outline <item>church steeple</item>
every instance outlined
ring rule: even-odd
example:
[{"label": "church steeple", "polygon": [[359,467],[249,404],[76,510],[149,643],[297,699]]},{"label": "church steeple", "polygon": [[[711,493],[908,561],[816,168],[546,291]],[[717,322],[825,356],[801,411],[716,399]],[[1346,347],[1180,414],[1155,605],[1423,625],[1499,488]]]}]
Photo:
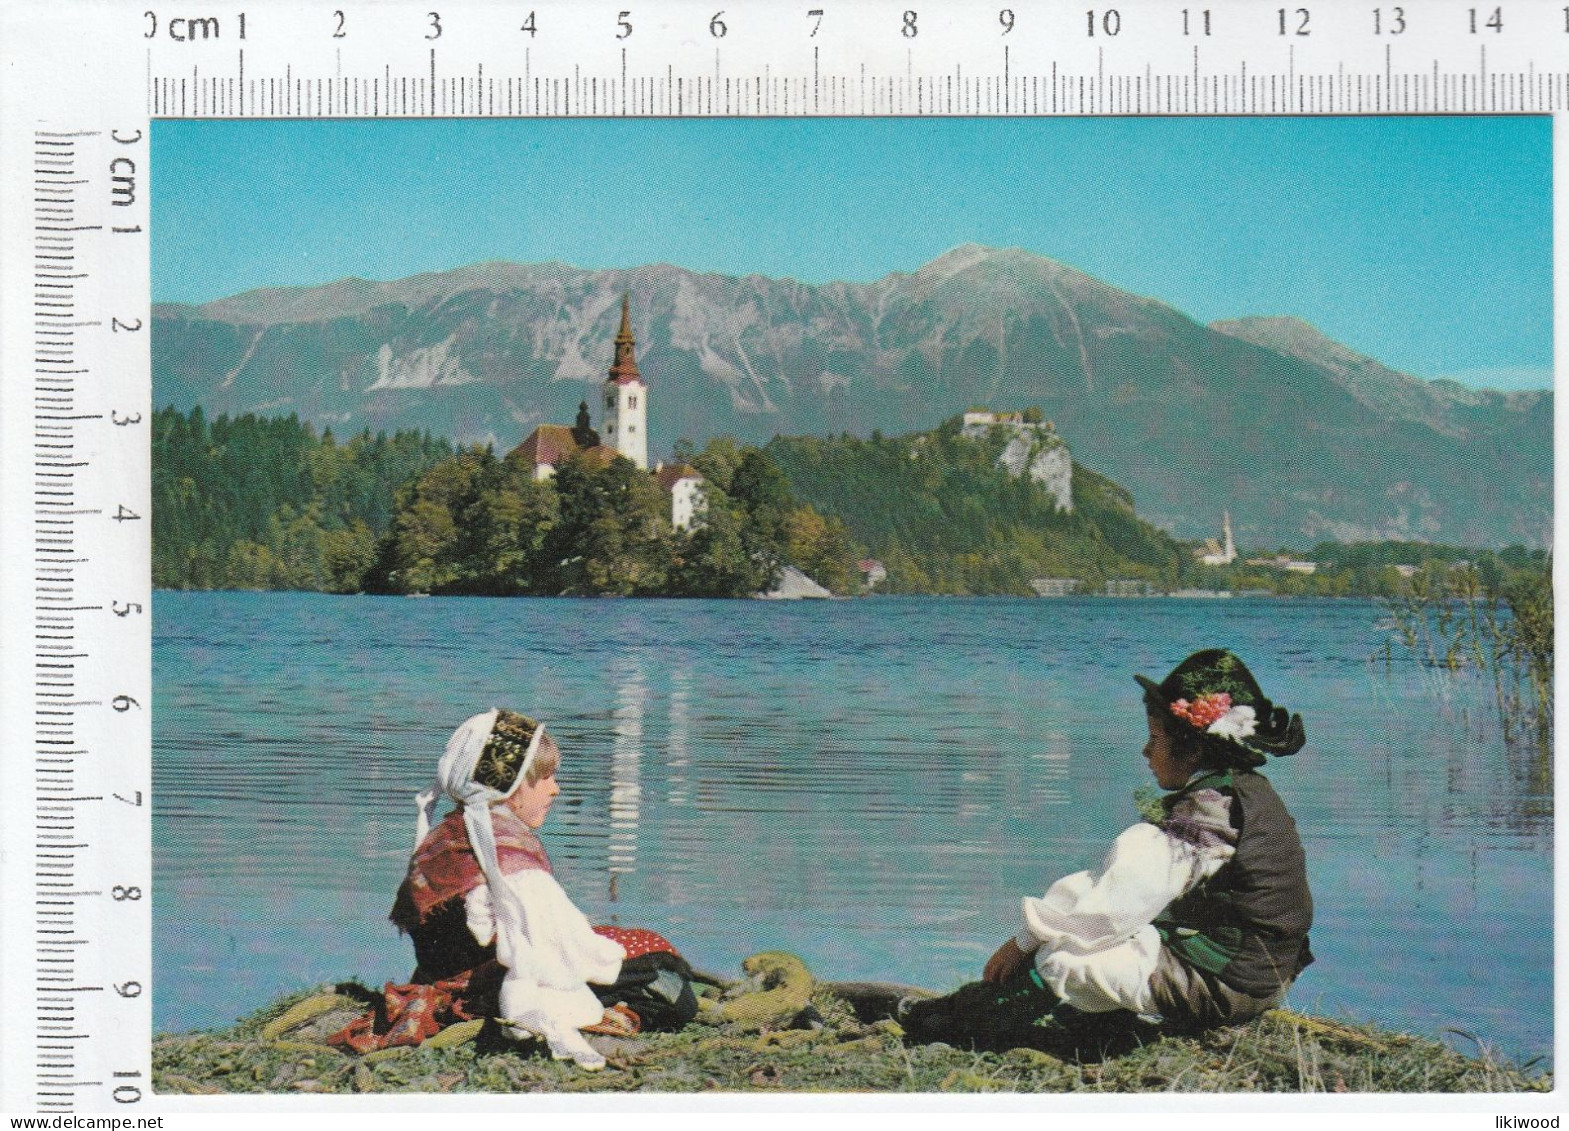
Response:
[{"label": "church steeple", "polygon": [[629,295],[624,295],[623,299],[620,326],[615,342],[615,359],[609,371],[608,381],[622,383],[642,380],[635,359],[635,344],[630,322]]},{"label": "church steeple", "polygon": [[642,469],[648,469],[647,441],[648,388],[640,376],[635,359],[635,344],[631,328],[629,296],[623,297],[620,329],[615,340],[614,360],[603,387],[604,407],[603,429],[605,442]]}]

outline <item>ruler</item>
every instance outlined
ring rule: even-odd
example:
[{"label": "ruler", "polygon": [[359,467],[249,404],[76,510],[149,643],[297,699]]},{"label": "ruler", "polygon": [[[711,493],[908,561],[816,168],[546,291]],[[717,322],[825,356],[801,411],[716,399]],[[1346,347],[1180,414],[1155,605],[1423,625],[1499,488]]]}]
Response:
[{"label": "ruler", "polygon": [[1543,3],[1310,4],[1278,7],[1255,1],[1094,4],[987,2],[731,4],[726,0],[675,0],[665,3],[453,5],[423,0],[413,4],[282,6],[221,12],[199,19],[149,8],[134,23],[146,59],[147,110],[153,117],[663,116],[834,115],[1535,113],[1569,105],[1569,7]]},{"label": "ruler", "polygon": [[1,12],[3,264],[0,292],[3,645],[4,918],[1,1107],[43,1113],[164,1110],[150,1089],[151,757],[148,278],[151,121],[158,118],[757,116],[1563,113],[1569,106],[1569,6],[1553,2],[1274,3],[1237,0],[1042,3],[1019,0],[802,0],[794,4],[674,0],[364,3],[163,3],[53,5],[12,0]]},{"label": "ruler", "polygon": [[[148,439],[148,120],[131,81],[117,78],[111,48],[85,32],[104,11],[9,8],[4,18],[6,120],[0,132],[0,192],[4,221],[0,285],[3,565],[4,838],[3,978],[5,1014],[1,1108],[42,1113],[133,1108],[149,1098],[151,856]],[[57,36],[80,41],[80,52],[50,55]]]}]

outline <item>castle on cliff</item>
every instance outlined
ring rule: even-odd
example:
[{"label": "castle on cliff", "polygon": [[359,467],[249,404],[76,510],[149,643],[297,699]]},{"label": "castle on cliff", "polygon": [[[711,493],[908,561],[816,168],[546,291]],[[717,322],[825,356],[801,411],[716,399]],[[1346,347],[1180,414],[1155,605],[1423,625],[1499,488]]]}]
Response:
[{"label": "castle on cliff", "polygon": [[[629,295],[623,297],[619,330],[615,339],[613,361],[602,387],[602,434],[593,428],[586,400],[580,406],[575,426],[540,424],[507,458],[530,466],[537,482],[553,477],[559,465],[575,455],[603,466],[618,456],[631,460],[641,471],[649,471],[647,426],[649,389],[639,370],[635,355],[635,339],[631,328]],[[682,530],[700,522],[704,507],[702,475],[694,468],[679,463],[654,467],[654,478],[671,499],[671,526]]]},{"label": "castle on cliff", "polygon": [[1072,513],[1072,459],[1067,444],[1056,432],[1053,422],[1039,420],[1039,410],[1029,410],[1036,418],[1031,421],[1024,412],[999,412],[973,407],[963,414],[961,434],[971,440],[983,440],[995,429],[1001,429],[1007,438],[1007,443],[997,461],[1014,479],[1026,473],[1052,496],[1058,510]]}]

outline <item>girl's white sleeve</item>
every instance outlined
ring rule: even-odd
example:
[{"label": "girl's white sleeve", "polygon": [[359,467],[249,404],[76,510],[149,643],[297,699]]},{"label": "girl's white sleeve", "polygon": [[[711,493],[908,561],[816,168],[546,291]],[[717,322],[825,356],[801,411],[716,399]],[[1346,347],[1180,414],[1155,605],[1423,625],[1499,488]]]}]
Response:
[{"label": "girl's white sleeve", "polygon": [[1167,905],[1220,868],[1234,854],[1233,846],[1225,843],[1199,845],[1177,838],[1154,824],[1140,823],[1120,833],[1099,869],[1078,872],[1056,881],[1041,898],[1026,897],[1023,901],[1023,926],[1015,941],[1026,953],[1040,949],[1084,956],[1119,945],[1150,923]]},{"label": "girl's white sleeve", "polygon": [[[504,877],[524,910],[518,936],[512,940],[513,963],[504,978],[500,993],[501,1019],[544,1038],[558,1058],[570,1057],[589,1068],[604,1063],[576,1030],[600,1021],[604,1008],[586,983],[611,984],[617,980],[625,953],[619,944],[594,933],[589,923],[550,874],[540,870],[524,870]],[[475,926],[480,892],[488,913],[490,897],[483,885],[471,892],[467,902],[471,932]],[[487,916],[493,934],[496,918]]]}]

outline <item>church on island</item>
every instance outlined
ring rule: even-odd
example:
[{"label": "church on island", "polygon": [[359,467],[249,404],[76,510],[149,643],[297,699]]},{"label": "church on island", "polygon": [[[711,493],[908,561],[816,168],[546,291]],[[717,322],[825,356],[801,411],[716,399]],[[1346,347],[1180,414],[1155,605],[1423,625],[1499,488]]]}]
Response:
[{"label": "church on island", "polygon": [[[507,458],[531,467],[536,481],[551,478],[562,463],[575,455],[603,467],[619,455],[628,459],[641,470],[649,471],[647,425],[649,392],[636,363],[628,297],[623,297],[620,328],[615,340],[614,359],[603,386],[603,436],[592,427],[587,401],[581,403],[575,425],[540,424]],[[701,524],[706,504],[701,473],[685,463],[657,464],[653,470],[654,478],[670,499],[672,527],[681,531]]]}]

